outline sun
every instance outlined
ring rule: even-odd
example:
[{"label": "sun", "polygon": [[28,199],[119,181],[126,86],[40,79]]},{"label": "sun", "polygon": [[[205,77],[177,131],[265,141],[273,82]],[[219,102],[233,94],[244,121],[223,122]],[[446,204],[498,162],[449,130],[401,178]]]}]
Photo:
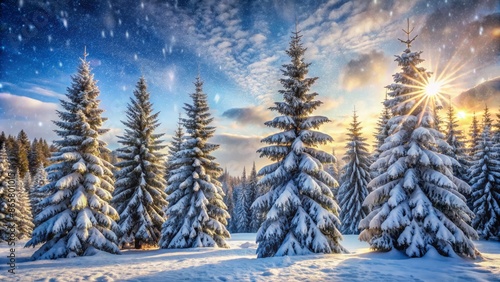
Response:
[{"label": "sun", "polygon": [[457,115],[458,119],[462,120],[466,118],[467,116],[467,115],[464,111],[460,111],[456,113],[458,114]]},{"label": "sun", "polygon": [[441,83],[440,83],[436,81],[429,81],[428,84],[424,86],[425,95],[433,97],[439,94],[442,86]]}]

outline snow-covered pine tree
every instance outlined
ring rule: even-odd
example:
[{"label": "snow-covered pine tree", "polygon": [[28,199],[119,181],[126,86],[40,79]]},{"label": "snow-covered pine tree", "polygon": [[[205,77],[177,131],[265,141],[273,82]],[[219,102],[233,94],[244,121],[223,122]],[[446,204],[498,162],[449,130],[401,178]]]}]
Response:
[{"label": "snow-covered pine tree", "polygon": [[250,228],[249,232],[253,233],[257,232],[262,222],[265,217],[260,211],[256,209],[252,209],[252,205],[255,200],[260,196],[259,194],[258,179],[256,166],[254,161],[252,167],[248,180],[248,184],[247,182],[249,197],[248,195],[250,206]]},{"label": "snow-covered pine tree", "polygon": [[338,218],[338,207],[329,188],[337,184],[330,174],[325,171],[324,164],[333,162],[333,156],[315,147],[321,144],[326,144],[333,141],[329,135],[316,130],[321,125],[329,121],[328,117],[310,115],[323,103],[315,98],[317,93],[309,93],[310,88],[318,77],[307,78],[309,63],[304,63],[304,54],[306,50],[302,45],[300,31],[294,31],[289,44],[289,48],[286,52],[291,59],[291,63],[283,65],[282,71],[285,78],[279,79],[284,89],[279,91],[283,96],[284,102],[277,102],[269,109],[277,112],[281,115],[264,124],[282,131],[271,135],[260,141],[271,145],[260,148],[257,152],[275,162],[266,166],[258,172],[262,177],[258,185],[270,186],[270,190],[255,201],[252,206],[268,214],[257,234],[257,253],[259,258],[266,257],[292,255],[303,255],[313,253],[340,253],[346,251],[340,243],[342,236],[338,229],[340,222]]},{"label": "snow-covered pine tree", "polygon": [[1,145],[0,154],[0,242],[8,240],[8,228],[10,219],[8,209],[8,191],[9,169],[8,156],[6,150],[6,146],[5,142]]},{"label": "snow-covered pine tree", "polygon": [[23,182],[23,186],[26,191],[27,192],[29,193],[30,188],[32,184],[32,179],[30,173],[30,171],[28,171],[24,176],[22,182]]},{"label": "snow-covered pine tree", "polygon": [[457,162],[453,158],[439,153],[440,148],[449,147],[444,140],[444,135],[437,131],[434,122],[434,97],[420,90],[430,75],[424,68],[417,66],[424,60],[420,58],[421,52],[411,52],[410,47],[416,37],[410,39],[410,29],[408,20],[407,40],[400,40],[408,46],[401,55],[395,57],[402,71],[393,75],[394,83],[388,86],[390,99],[386,103],[391,109],[393,116],[389,121],[390,135],[385,141],[380,155],[371,168],[383,172],[368,184],[373,189],[363,204],[373,210],[360,222],[360,240],[368,242],[374,250],[388,251],[394,248],[403,252],[410,257],[421,257],[433,249],[443,255],[451,256],[455,254],[464,256],[475,257],[477,252],[471,239],[477,238],[477,233],[469,224],[473,214],[466,204],[462,193],[471,189],[468,185],[453,175],[452,165]]},{"label": "snow-covered pine tree", "polygon": [[109,203],[114,189],[114,183],[111,164],[105,161],[100,157],[102,152],[107,152],[106,143],[98,138],[109,130],[101,128],[102,124],[106,119],[101,116],[103,110],[99,108],[99,102],[98,97],[100,93],[84,53],[76,75],[72,76],[72,85],[67,89],[66,100],[59,101],[64,111],[57,111],[60,120],[53,122],[60,128],[55,132],[61,139],[55,141],[57,150],[51,159],[53,164],[47,167],[49,183],[42,188],[41,192],[46,192],[50,195],[40,203],[42,210],[35,219],[40,224],[33,232],[32,239],[25,245],[34,247],[44,243],[33,255],[32,259],[53,259],[69,257],[92,255],[98,250],[114,253],[119,253],[116,234],[119,228],[115,221],[119,215]]},{"label": "snow-covered pine tree", "polygon": [[[34,225],[33,222],[31,207],[29,199],[28,194],[24,186],[24,182],[22,181],[21,176],[19,169],[16,169],[15,173],[16,195],[16,200],[14,221],[15,225],[16,237],[18,239],[23,239],[31,237],[33,230]],[[29,175],[29,171],[27,171],[25,175]]]},{"label": "snow-covered pine tree", "polygon": [[[374,145],[374,149],[372,157],[373,160],[377,160],[381,152],[381,148],[385,141],[385,140],[389,135],[389,131],[390,129],[388,125],[388,121],[390,120],[391,116],[390,108],[386,105],[387,101],[387,93],[383,103],[384,108],[381,113],[377,122],[376,131],[374,136],[375,138],[376,144]],[[383,171],[376,171],[372,170],[371,173],[372,178],[378,176]]]},{"label": "snow-covered pine tree", "polygon": [[446,133],[445,139],[452,149],[445,153],[457,160],[459,165],[453,165],[453,175],[454,175],[462,180],[467,181],[468,170],[469,164],[465,146],[463,141],[463,137],[462,132],[458,127],[458,122],[452,105],[450,101],[447,114]]},{"label": "snow-covered pine tree", "polygon": [[479,123],[476,116],[476,114],[474,111],[469,131],[469,137],[468,144],[469,142],[468,153],[468,154],[471,160],[472,159],[476,152],[475,153],[475,148],[476,148],[479,141],[480,136],[480,132]]},{"label": "snow-covered pine tree", "polygon": [[240,200],[241,186],[239,183],[240,181],[238,177],[238,180],[232,184],[232,201],[234,206],[232,210],[231,209],[230,211],[228,207],[228,212],[230,212],[230,217],[229,221],[230,225],[228,225],[229,231],[232,233],[240,233],[240,226],[238,212],[240,204]]},{"label": "snow-covered pine tree", "polygon": [[494,145],[495,146],[500,146],[500,112],[496,114],[496,123],[492,126],[494,126],[493,133],[492,131],[493,137],[492,141]]},{"label": "snow-covered pine tree", "polygon": [[342,184],[339,189],[337,198],[339,202],[340,210],[341,230],[342,234],[359,234],[359,222],[367,215],[368,211],[363,206],[363,202],[368,194],[367,184],[371,181],[370,172],[371,159],[367,148],[369,145],[365,142],[366,138],[362,137],[360,123],[357,118],[356,112],[354,110],[353,119],[348,130],[347,136],[349,136],[349,140],[346,146],[346,154],[344,158],[346,164],[343,169],[342,180]]},{"label": "snow-covered pine tree", "polygon": [[39,163],[39,165],[33,178],[33,180],[29,195],[34,223],[35,227],[39,226],[38,225],[38,221],[35,220],[42,210],[40,202],[45,199],[48,195],[46,191],[42,191],[42,187],[44,187],[48,182],[47,178],[47,174],[43,165],[43,163]]},{"label": "snow-covered pine tree", "polygon": [[237,229],[239,233],[246,233],[250,232],[251,216],[251,208],[250,208],[252,204],[249,191],[249,186],[247,181],[246,170],[244,166],[240,184],[234,190],[238,190],[235,214],[236,215]]},{"label": "snow-covered pine tree", "polygon": [[111,202],[119,214],[120,238],[118,242],[122,245],[134,243],[135,249],[140,249],[143,245],[154,246],[158,244],[165,215],[163,209],[167,204],[166,195],[163,191],[165,184],[163,159],[164,155],[159,152],[165,147],[160,139],[163,134],[154,133],[159,126],[158,118],[159,112],[153,114],[153,108],[145,79],[141,77],[138,82],[127,107],[126,115],[127,119],[121,122],[125,125],[125,131],[123,136],[118,136],[121,146],[117,150],[117,156],[120,160],[115,166],[120,169],[115,174],[115,188]]},{"label": "snow-covered pine tree", "polygon": [[[493,121],[491,117],[491,114],[487,105],[486,104],[483,113],[482,123],[481,125],[483,129],[483,132],[487,127],[491,135],[491,130],[493,123]],[[482,138],[482,136],[479,137]]]},{"label": "snow-covered pine tree", "polygon": [[215,127],[209,125],[213,120],[209,111],[207,96],[203,91],[203,83],[198,75],[195,83],[196,91],[189,96],[193,99],[193,104],[185,104],[184,109],[188,118],[182,120],[186,131],[186,136],[182,146],[182,150],[177,154],[179,168],[173,171],[166,191],[168,195],[167,199],[169,203],[167,210],[167,219],[163,225],[160,243],[161,248],[224,247],[229,247],[225,240],[230,237],[229,233],[226,228],[228,215],[223,199],[224,194],[217,177],[222,173],[222,169],[210,153],[220,146],[206,142],[215,134]]},{"label": "snow-covered pine tree", "polygon": [[474,157],[473,164],[470,169],[470,181],[472,189],[470,197],[470,202],[472,205],[472,209],[476,216],[472,221],[472,225],[477,231],[480,236],[485,239],[492,237],[500,238],[500,154],[499,147],[492,144],[490,129],[487,122],[484,127],[475,150],[476,153]]},{"label": "snow-covered pine tree", "polygon": [[172,140],[168,148],[168,157],[166,165],[166,171],[165,178],[168,185],[168,179],[173,175],[172,171],[173,171],[180,167],[177,163],[177,152],[182,151],[182,145],[184,134],[182,123],[182,118],[180,113],[179,115],[178,126],[172,138]]}]

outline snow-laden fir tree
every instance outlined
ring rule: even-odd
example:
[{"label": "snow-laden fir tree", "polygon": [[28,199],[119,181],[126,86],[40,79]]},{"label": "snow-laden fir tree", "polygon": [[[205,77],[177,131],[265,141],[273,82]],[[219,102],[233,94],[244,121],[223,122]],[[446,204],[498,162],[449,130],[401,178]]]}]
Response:
[{"label": "snow-laden fir tree", "polygon": [[480,137],[480,130],[479,123],[476,116],[476,114],[474,111],[469,131],[469,137],[468,144],[469,142],[468,152],[470,159],[472,159],[476,152],[475,153],[475,148],[477,147]]},{"label": "snow-laden fir tree", "polygon": [[168,179],[174,174],[171,172],[175,170],[180,166],[177,164],[176,153],[182,150],[182,145],[184,134],[181,115],[179,114],[178,126],[172,138],[172,140],[168,148],[168,158],[166,164],[166,171],[165,178],[168,184]]},{"label": "snow-laden fir tree", "polygon": [[339,230],[338,208],[330,189],[337,182],[325,169],[324,164],[333,162],[333,156],[317,148],[320,144],[327,144],[333,140],[330,136],[317,130],[319,126],[330,121],[327,117],[310,115],[323,103],[315,99],[318,94],[308,92],[317,78],[307,78],[309,63],[304,63],[304,53],[306,49],[302,46],[300,32],[294,31],[289,47],[286,52],[291,59],[291,63],[283,65],[282,71],[284,76],[280,81],[284,89],[279,91],[283,96],[284,101],[275,103],[270,109],[281,115],[264,124],[281,131],[264,138],[261,142],[270,144],[257,150],[261,157],[268,157],[273,163],[262,168],[259,173],[262,177],[259,181],[259,185],[269,186],[270,190],[255,201],[253,207],[264,211],[268,215],[257,233],[258,257],[266,257],[292,255],[302,255],[314,253],[340,253],[346,251],[340,243],[342,236]]},{"label": "snow-laden fir tree", "polygon": [[195,83],[196,91],[189,96],[193,99],[193,104],[185,104],[184,109],[188,118],[183,119],[183,123],[186,130],[186,135],[182,146],[182,150],[177,153],[177,159],[174,163],[180,167],[172,171],[172,175],[168,180],[168,185],[166,191],[168,195],[167,199],[169,203],[166,213],[167,217],[162,229],[162,235],[160,243],[161,248],[222,247],[229,247],[225,240],[230,237],[229,233],[226,228],[228,215],[223,199],[224,194],[220,183],[217,179],[222,172],[222,170],[211,153],[220,146],[206,142],[215,134],[215,127],[209,125],[214,121],[209,111],[207,96],[203,91],[203,83],[198,75]]},{"label": "snow-laden fir tree", "polygon": [[0,152],[0,242],[8,240],[8,229],[10,220],[8,208],[8,191],[9,169],[9,164],[6,149],[5,143],[3,143]]},{"label": "snow-laden fir tree", "polygon": [[252,205],[259,196],[258,178],[257,173],[255,162],[253,162],[252,168],[249,176],[247,185],[248,187],[247,192],[248,190],[248,196],[250,205],[249,206],[250,210],[249,214],[250,218],[250,228],[249,232],[253,233],[257,232],[262,222],[263,222],[264,216],[259,210],[250,208]]},{"label": "snow-laden fir tree", "polygon": [[363,204],[373,210],[360,222],[360,240],[368,242],[374,250],[388,251],[394,248],[403,252],[410,257],[421,257],[434,250],[443,255],[451,256],[455,254],[464,256],[475,257],[477,252],[471,239],[477,238],[477,233],[469,224],[474,214],[466,205],[463,193],[471,189],[467,184],[454,176],[452,166],[458,162],[451,157],[438,153],[442,148],[449,147],[444,140],[444,135],[437,131],[434,122],[433,97],[419,90],[430,75],[424,68],[417,66],[424,60],[420,58],[421,52],[412,52],[410,48],[414,38],[410,39],[409,21],[406,41],[400,40],[408,46],[401,55],[395,57],[402,71],[393,75],[394,83],[388,86],[390,99],[386,103],[391,109],[393,116],[389,121],[390,135],[385,141],[380,156],[370,168],[383,172],[368,184],[373,189]]},{"label": "snow-laden fir tree", "polygon": [[163,208],[167,205],[166,196],[163,190],[165,186],[163,156],[159,151],[165,147],[160,139],[163,134],[154,133],[159,126],[158,118],[159,112],[153,113],[153,108],[145,79],[141,77],[138,82],[127,107],[126,115],[127,119],[121,122],[125,125],[125,131],[123,136],[118,136],[121,145],[117,150],[117,156],[120,160],[115,166],[120,169],[115,174],[115,188],[111,202],[119,214],[120,237],[119,241],[120,245],[134,243],[135,248],[139,249],[143,245],[155,246],[159,243],[164,216]]},{"label": "snow-laden fir tree", "polygon": [[[16,196],[15,198],[16,200],[14,220],[16,236],[17,239],[23,239],[31,237],[32,232],[34,227],[31,208],[30,201],[28,195],[28,193],[24,187],[24,183],[21,179],[21,175],[19,169],[16,169],[15,174]],[[28,170],[26,174],[30,174]]]},{"label": "snow-laden fir tree", "polygon": [[470,197],[470,201],[475,217],[472,221],[472,225],[477,231],[480,236],[485,239],[492,237],[496,237],[500,239],[500,153],[500,147],[493,145],[491,138],[490,128],[486,122],[482,133],[480,136],[479,141],[475,149],[476,153],[474,157],[473,164],[470,169],[470,182],[472,190]]},{"label": "snow-laden fir tree", "polygon": [[[377,160],[381,152],[381,148],[385,141],[385,140],[389,135],[389,131],[390,129],[388,125],[388,121],[390,120],[391,116],[390,108],[386,105],[387,97],[387,93],[385,99],[383,103],[384,108],[381,113],[377,122],[375,137],[376,144],[374,146],[374,151],[372,157],[373,160]],[[383,172],[375,171],[371,171],[372,178],[376,176]]]},{"label": "snow-laden fir tree", "polygon": [[43,163],[39,163],[39,165],[33,178],[32,186],[31,186],[29,195],[34,223],[35,227],[39,226],[38,225],[38,221],[36,219],[38,215],[42,210],[41,201],[45,199],[48,195],[46,191],[42,191],[42,189],[48,182],[47,178],[47,174],[43,165]]},{"label": "snow-laden fir tree", "polygon": [[234,219],[236,223],[236,233],[246,233],[250,232],[251,216],[251,208],[250,208],[252,204],[249,191],[249,186],[247,180],[246,169],[243,167],[243,171],[240,184],[235,187],[235,191],[234,195],[236,195],[235,208],[235,214],[236,218]]},{"label": "snow-laden fir tree", "polygon": [[452,149],[445,153],[457,160],[459,165],[453,165],[453,174],[462,180],[467,181],[468,169],[469,164],[465,146],[463,141],[463,137],[462,132],[458,127],[458,121],[455,114],[454,109],[450,102],[447,114],[447,118],[445,139]]},{"label": "snow-laden fir tree", "polygon": [[50,195],[40,203],[42,211],[37,216],[36,220],[40,224],[33,232],[32,239],[25,245],[34,247],[43,244],[33,255],[32,259],[55,259],[59,258],[92,255],[98,250],[114,253],[119,253],[116,234],[118,227],[115,221],[119,218],[116,210],[109,204],[114,188],[112,165],[101,158],[102,153],[107,152],[106,143],[100,139],[101,135],[109,130],[102,128],[102,124],[106,119],[101,116],[103,110],[99,108],[99,102],[98,97],[100,92],[95,81],[85,54],[78,68],[77,74],[72,76],[72,85],[67,90],[66,99],[60,101],[63,111],[57,111],[60,120],[53,122],[60,128],[54,132],[62,139],[55,141],[57,150],[51,159],[53,164],[47,167],[49,183],[42,188],[41,192],[46,192]]},{"label": "snow-laden fir tree", "polygon": [[354,110],[353,119],[347,134],[349,138],[346,147],[346,154],[344,158],[346,164],[343,169],[342,180],[342,184],[339,189],[337,198],[340,206],[340,219],[342,224],[341,229],[342,234],[359,234],[358,226],[360,221],[367,215],[367,210],[363,206],[363,202],[368,194],[367,185],[371,181],[370,172],[371,159],[367,148],[369,145],[365,142],[366,138],[362,137],[360,123]]},{"label": "snow-laden fir tree", "polygon": [[[483,132],[487,127],[491,135],[491,130],[493,123],[493,121],[491,117],[491,114],[487,105],[486,104],[483,112],[482,123]],[[482,138],[481,135],[480,138]]]}]

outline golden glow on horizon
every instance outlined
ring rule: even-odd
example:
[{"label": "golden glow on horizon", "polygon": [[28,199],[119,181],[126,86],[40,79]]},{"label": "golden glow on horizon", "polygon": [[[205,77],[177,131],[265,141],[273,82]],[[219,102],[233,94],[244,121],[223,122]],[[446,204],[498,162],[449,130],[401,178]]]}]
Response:
[{"label": "golden glow on horizon", "polygon": [[466,112],[462,111],[458,111],[460,112],[457,112],[457,118],[460,120],[464,120],[467,116]]}]

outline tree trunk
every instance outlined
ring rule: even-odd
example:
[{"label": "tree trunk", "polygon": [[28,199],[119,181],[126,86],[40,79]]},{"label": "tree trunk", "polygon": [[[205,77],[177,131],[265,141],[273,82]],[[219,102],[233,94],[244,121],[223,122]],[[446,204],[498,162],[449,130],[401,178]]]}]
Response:
[{"label": "tree trunk", "polygon": [[142,245],[141,247],[142,243],[141,245],[141,240],[137,238],[135,238],[135,249],[141,249]]}]

